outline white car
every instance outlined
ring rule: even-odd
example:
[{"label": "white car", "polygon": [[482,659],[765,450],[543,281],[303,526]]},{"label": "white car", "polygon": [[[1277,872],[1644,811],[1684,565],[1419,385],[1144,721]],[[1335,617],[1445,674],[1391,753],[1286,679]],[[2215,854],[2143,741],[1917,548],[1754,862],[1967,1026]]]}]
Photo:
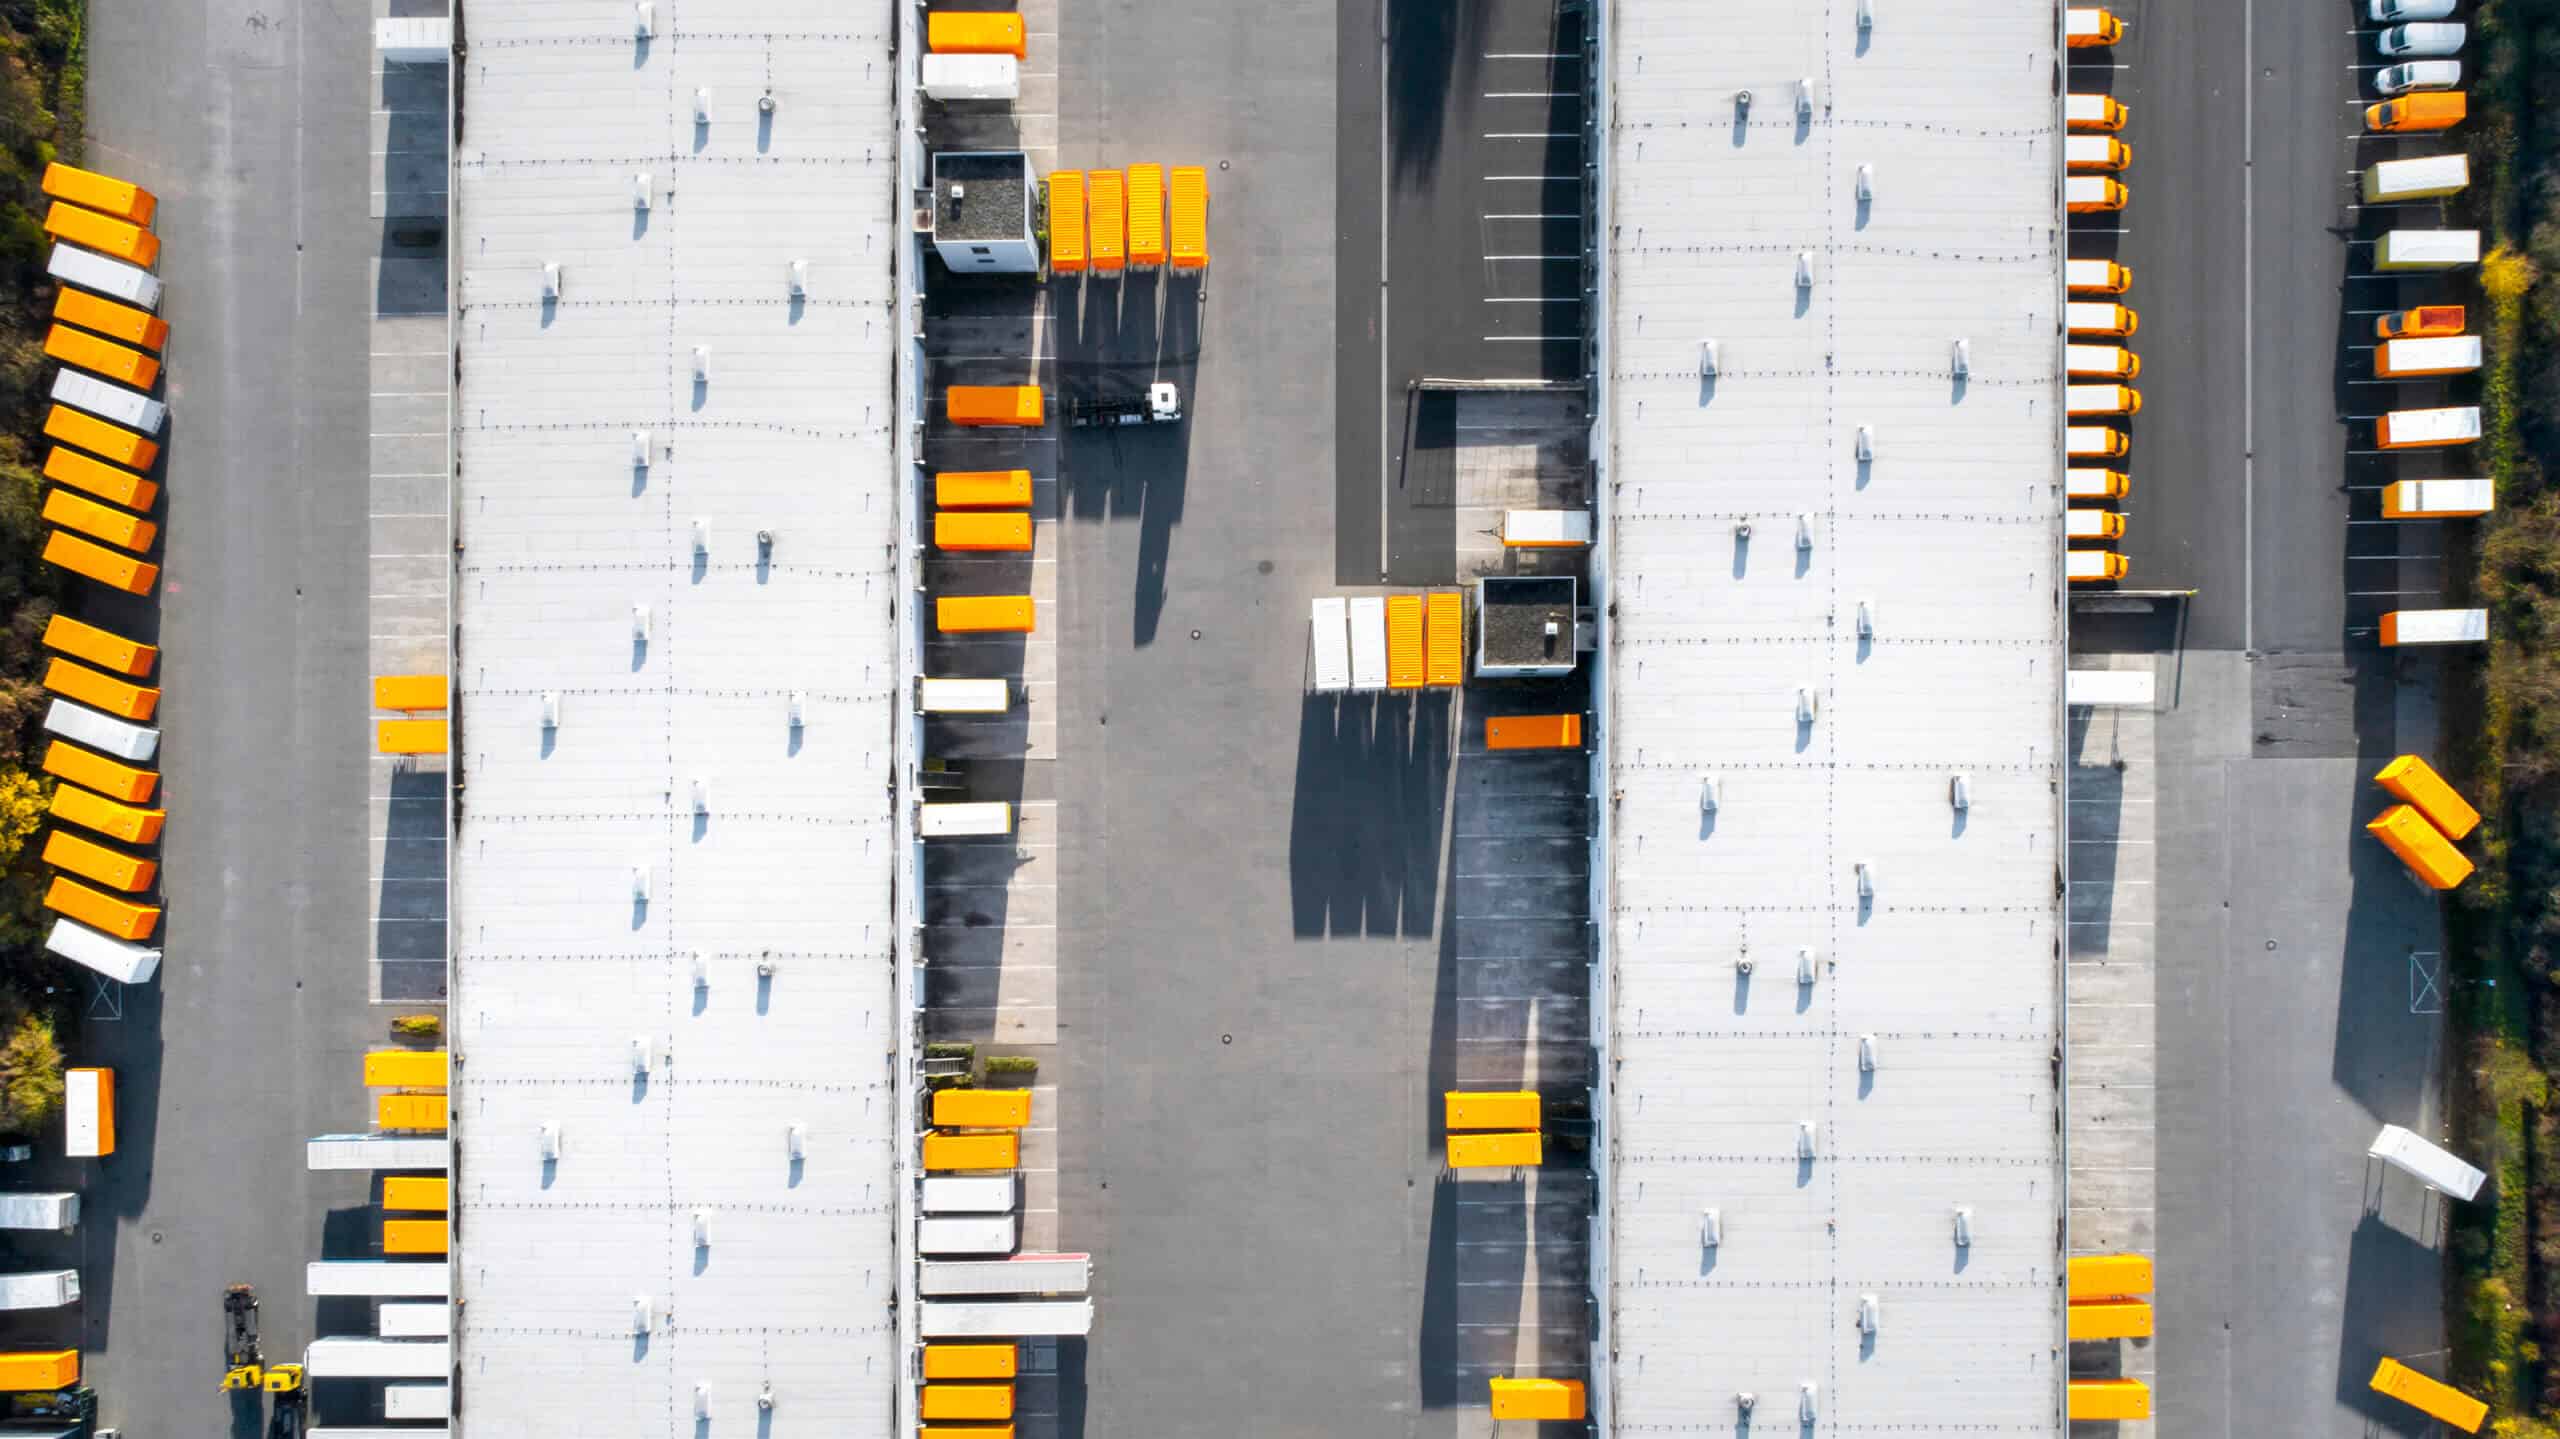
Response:
[{"label": "white car", "polygon": [[2466,27],[2458,23],[2422,23],[2397,25],[2380,32],[2377,43],[2380,54],[2389,57],[2451,56],[2460,53],[2466,38]]},{"label": "white car", "polygon": [[2456,9],[2456,0],[2369,0],[2369,16],[2374,23],[2383,24],[2408,21],[2441,20],[2450,17]]},{"label": "white car", "polygon": [[2385,67],[2374,76],[2375,90],[2382,95],[2396,95],[2411,91],[2453,89],[2462,85],[2462,64],[2455,60],[2426,60]]}]

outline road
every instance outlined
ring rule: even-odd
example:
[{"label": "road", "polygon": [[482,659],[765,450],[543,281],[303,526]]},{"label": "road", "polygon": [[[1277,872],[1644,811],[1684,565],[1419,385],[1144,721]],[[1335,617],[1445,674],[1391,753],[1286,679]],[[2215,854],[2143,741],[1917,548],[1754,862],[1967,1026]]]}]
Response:
[{"label": "road", "polygon": [[[105,1423],[135,1432],[208,1431],[218,1422],[219,1294],[228,1282],[258,1286],[270,1355],[295,1353],[313,1331],[301,1265],[322,1253],[361,1254],[374,1242],[364,1175],[306,1175],[303,1140],[364,1124],[358,1058],[375,1029],[367,1004],[371,917],[367,878],[367,418],[369,9],[297,0],[209,0],[204,6],[97,6],[88,43],[90,160],[159,192],[168,348],[164,586],[159,606],[97,606],[118,627],[163,645],[165,963],[157,984],[123,994],[121,1019],[91,1018],[70,1047],[73,1059],[118,1070],[120,1151],[85,1178],[83,1350]],[[234,1433],[259,1419],[235,1408]]]},{"label": "road", "polygon": [[[2095,826],[2134,854],[2073,851],[2081,881],[2148,873],[2157,890],[2114,914],[2156,913],[2156,930],[2112,934],[2156,963],[2156,1217],[2159,1268],[2156,1432],[2183,1436],[2329,1432],[2370,1424],[2416,1433],[2408,1415],[2363,1390],[2379,1352],[2431,1358],[2442,1348],[2437,1211],[2369,1171],[2362,1152],[2383,1121],[2430,1128],[2438,1119],[2443,1030],[2420,977],[2442,941],[2435,907],[2359,829],[2384,802],[2368,778],[2387,756],[2434,745],[2434,665],[2376,649],[2372,623],[2403,589],[2432,593],[2434,536],[2373,523],[2382,477],[2440,472],[2349,453],[2369,441],[2369,355],[2352,347],[2396,289],[2357,276],[2369,256],[2349,238],[2386,222],[2351,209],[2359,64],[2372,61],[2347,6],[2251,1],[2243,10],[2134,5],[2112,69],[2074,67],[2074,91],[2104,84],[2129,105],[2133,200],[2113,252],[2133,269],[2145,407],[2135,429],[2128,540],[2133,585],[2197,591],[2155,615],[2081,613],[2075,650],[2156,653],[2163,709],[2122,772],[2144,799]],[[2074,254],[2110,253],[2099,236],[2076,236]]]}]

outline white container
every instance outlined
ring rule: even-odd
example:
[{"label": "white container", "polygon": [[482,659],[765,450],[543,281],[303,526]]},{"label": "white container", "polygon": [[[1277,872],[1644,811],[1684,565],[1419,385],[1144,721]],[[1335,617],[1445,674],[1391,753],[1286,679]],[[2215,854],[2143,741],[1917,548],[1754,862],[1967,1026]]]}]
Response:
[{"label": "white container", "polygon": [[0,1229],[52,1229],[67,1234],[80,1222],[80,1196],[76,1194],[0,1194]]},{"label": "white container", "polygon": [[449,1427],[444,1424],[420,1424],[373,1427],[357,1426],[316,1426],[303,1431],[304,1439],[449,1439]]},{"label": "white container", "polygon": [[123,760],[138,763],[150,761],[156,753],[160,732],[155,728],[132,724],[67,700],[56,698],[48,706],[43,727],[48,731],[79,742]]},{"label": "white container", "polygon": [[1336,693],[1349,689],[1351,676],[1347,602],[1337,595],[1313,598],[1310,604],[1310,646],[1314,691],[1321,693]]},{"label": "white container", "polygon": [[2376,246],[2376,268],[2383,271],[2445,269],[2478,263],[2480,254],[2479,233],[2475,230],[2391,230],[2382,236]]},{"label": "white container", "polygon": [[2070,539],[2102,540],[2120,538],[2121,526],[2116,515],[2111,511],[2073,507],[2066,510],[2066,537]]},{"label": "white container", "polygon": [[2111,96],[2101,93],[2073,93],[2066,96],[2066,124],[2069,128],[2109,131],[2120,129],[2122,120],[2110,107]]},{"label": "white container", "polygon": [[2121,209],[2124,202],[2121,198],[2111,200],[2112,188],[2123,184],[2111,176],[2094,174],[2070,174],[2065,178],[2065,202],[2067,208],[2088,207],[2103,211]]},{"label": "white container", "polygon": [[1019,1243],[1017,1217],[1009,1213],[998,1215],[929,1217],[919,1221],[918,1252],[924,1255],[1009,1255]]},{"label": "white container", "polygon": [[1063,1301],[1017,1302],[924,1302],[920,1305],[919,1333],[927,1339],[974,1338],[1017,1338],[1089,1335],[1094,1304],[1088,1299]]},{"label": "white container", "polygon": [[120,939],[70,919],[57,917],[47,932],[46,949],[125,984],[145,983],[155,975],[163,951],[149,945]]},{"label": "white container", "polygon": [[2410,519],[2473,516],[2489,513],[2494,505],[2494,481],[2485,478],[2396,481],[2384,488],[2383,514],[2386,519]]},{"label": "white container", "polygon": [[2109,378],[2131,381],[2139,369],[2126,347],[2116,344],[2071,343],[2066,345],[2066,370],[2070,376]]},{"label": "white container", "polygon": [[956,713],[1001,714],[1009,709],[1009,685],[1005,679],[946,679],[922,678],[919,687],[920,708],[926,713]]},{"label": "white container", "polygon": [[2121,293],[2122,286],[2119,282],[2119,266],[2107,259],[2066,259],[2066,288],[2072,292],[2107,294]]},{"label": "white container", "polygon": [[2070,134],[2064,138],[2064,151],[2066,166],[2075,170],[2111,172],[2122,168],[2127,147],[2110,134]]},{"label": "white container", "polygon": [[53,1308],[74,1302],[82,1296],[78,1273],[70,1268],[7,1274],[0,1274],[0,1309],[26,1309]]},{"label": "white container", "polygon": [[1506,547],[1566,548],[1588,546],[1591,541],[1591,514],[1584,510],[1506,510],[1504,516],[1501,540]]},{"label": "white container", "polygon": [[441,1379],[452,1373],[449,1341],[392,1341],[355,1337],[329,1337],[312,1340],[304,1355],[306,1378]]},{"label": "white container", "polygon": [[1017,1206],[1018,1188],[1014,1175],[927,1177],[922,1184],[922,1208],[926,1214],[1009,1214]]},{"label": "white container", "polygon": [[335,1170],[444,1170],[447,1166],[446,1143],[441,1139],[364,1134],[318,1135],[306,1143],[307,1168],[314,1171]]},{"label": "white container", "polygon": [[384,1338],[449,1338],[451,1331],[451,1308],[443,1303],[415,1302],[388,1302],[379,1306],[377,1313],[379,1334]]},{"label": "white container", "polygon": [[920,1267],[918,1293],[923,1296],[1085,1294],[1090,1282],[1090,1255],[1080,1254],[1022,1254],[1006,1260],[925,1262]]},{"label": "white container", "polygon": [[55,243],[48,262],[48,273],[55,279],[146,309],[155,309],[163,287],[159,278],[145,269],[63,242]]},{"label": "white container", "polygon": [[2065,307],[2066,328],[2073,334],[2093,334],[2114,337],[2129,332],[2130,317],[2126,307],[2112,300],[2095,301],[2067,301]]},{"label": "white container", "polygon": [[375,50],[385,62],[412,64],[449,64],[452,46],[452,21],[448,16],[378,17],[375,30]]},{"label": "white container", "polygon": [[922,58],[921,83],[926,98],[938,101],[1010,101],[1018,98],[1020,89],[1019,59],[1010,55],[966,54],[927,54]]},{"label": "white container", "polygon": [[150,435],[158,435],[164,427],[167,413],[165,405],[137,391],[118,386],[66,367],[57,373],[51,393],[54,400]]},{"label": "white container", "polygon": [[2376,351],[2375,373],[2377,378],[2396,378],[2466,373],[2478,370],[2483,362],[2482,337],[2472,335],[2396,339],[2383,342]]},{"label": "white container", "polygon": [[924,838],[987,837],[1009,835],[1012,831],[1011,806],[1007,801],[927,803],[920,806],[918,814],[918,834]]},{"label": "white container", "polygon": [[113,1072],[94,1068],[72,1068],[64,1071],[64,1104],[65,1152],[71,1158],[101,1158],[114,1150]]},{"label": "white container", "polygon": [[2485,1181],[2486,1174],[2404,1127],[2385,1124],[2367,1154],[2407,1174],[2428,1187],[2458,1199],[2471,1200]]},{"label": "white container", "polygon": [[383,1418],[397,1420],[450,1419],[450,1389],[447,1383],[396,1383],[385,1386],[383,1397]]},{"label": "white container", "polygon": [[2486,609],[2393,610],[2382,617],[2381,643],[2387,647],[2435,644],[2479,643],[2487,639]]},{"label": "white container", "polygon": [[2361,195],[2366,204],[2390,203],[2445,196],[2457,193],[2469,185],[2468,156],[2457,153],[2382,161],[2368,167],[2361,177]]},{"label": "white container", "polygon": [[1386,643],[1384,598],[1379,596],[1363,596],[1350,599],[1348,611],[1351,669],[1350,687],[1356,691],[1382,690],[1386,684]]},{"label": "white container", "polygon": [[2155,704],[2156,675],[2148,669],[2130,670],[2070,670],[2066,672],[2066,705],[2076,707],[2111,708],[2149,708]]},{"label": "white container", "polygon": [[374,1296],[447,1297],[450,1292],[450,1266],[448,1261],[343,1260],[310,1262],[306,1270],[306,1293],[316,1297]]},{"label": "white container", "polygon": [[2386,413],[2377,431],[2378,440],[2387,448],[2437,447],[2469,443],[2479,439],[2482,432],[2479,408],[2473,405],[2413,410],[2397,410]]}]

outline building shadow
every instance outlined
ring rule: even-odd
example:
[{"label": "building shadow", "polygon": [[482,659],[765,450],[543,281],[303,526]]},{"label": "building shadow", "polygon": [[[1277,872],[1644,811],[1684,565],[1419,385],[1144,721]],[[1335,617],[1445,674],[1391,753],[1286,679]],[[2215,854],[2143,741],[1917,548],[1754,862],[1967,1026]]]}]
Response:
[{"label": "building shadow", "polygon": [[1289,850],[1293,932],[1301,938],[1356,935],[1422,937],[1432,934],[1452,737],[1452,705],[1449,691],[1307,696],[1302,703]]}]

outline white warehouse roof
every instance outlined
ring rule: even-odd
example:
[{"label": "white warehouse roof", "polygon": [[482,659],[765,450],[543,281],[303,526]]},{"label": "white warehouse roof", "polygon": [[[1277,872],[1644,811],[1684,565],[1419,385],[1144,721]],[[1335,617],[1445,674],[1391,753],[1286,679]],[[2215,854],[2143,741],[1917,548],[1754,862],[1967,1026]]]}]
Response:
[{"label": "white warehouse roof", "polygon": [[[1702,5],[1693,0],[1618,0],[1610,6],[1605,399],[1609,587],[1610,1025],[1609,1415],[1616,1434],[1728,1432],[1741,1391],[1759,1396],[1756,1425],[1793,1434],[1808,1381],[1823,1432],[2059,1432],[2063,1374],[2057,1243],[2063,1184],[2053,1057],[2060,1038],[2064,632],[2059,441],[2061,264],[2055,10],[2003,0],[1883,6],[1863,33],[1850,5]],[[1881,1306],[1875,1335],[1856,1327],[1866,1295]],[[1958,1209],[1971,1210],[1971,1247],[1953,1241]]]},{"label": "white warehouse roof", "polygon": [[[894,654],[893,255],[899,219],[891,8],[805,0],[699,0],[639,7],[576,0],[467,0],[454,242],[459,278],[459,818],[453,900],[458,1372],[500,1404],[506,1431],[697,1437],[695,1386],[710,1386],[710,1433],[794,1439],[893,1432],[901,1377],[895,1333],[891,758]],[[806,261],[806,297],[789,295],[791,262]]]}]

